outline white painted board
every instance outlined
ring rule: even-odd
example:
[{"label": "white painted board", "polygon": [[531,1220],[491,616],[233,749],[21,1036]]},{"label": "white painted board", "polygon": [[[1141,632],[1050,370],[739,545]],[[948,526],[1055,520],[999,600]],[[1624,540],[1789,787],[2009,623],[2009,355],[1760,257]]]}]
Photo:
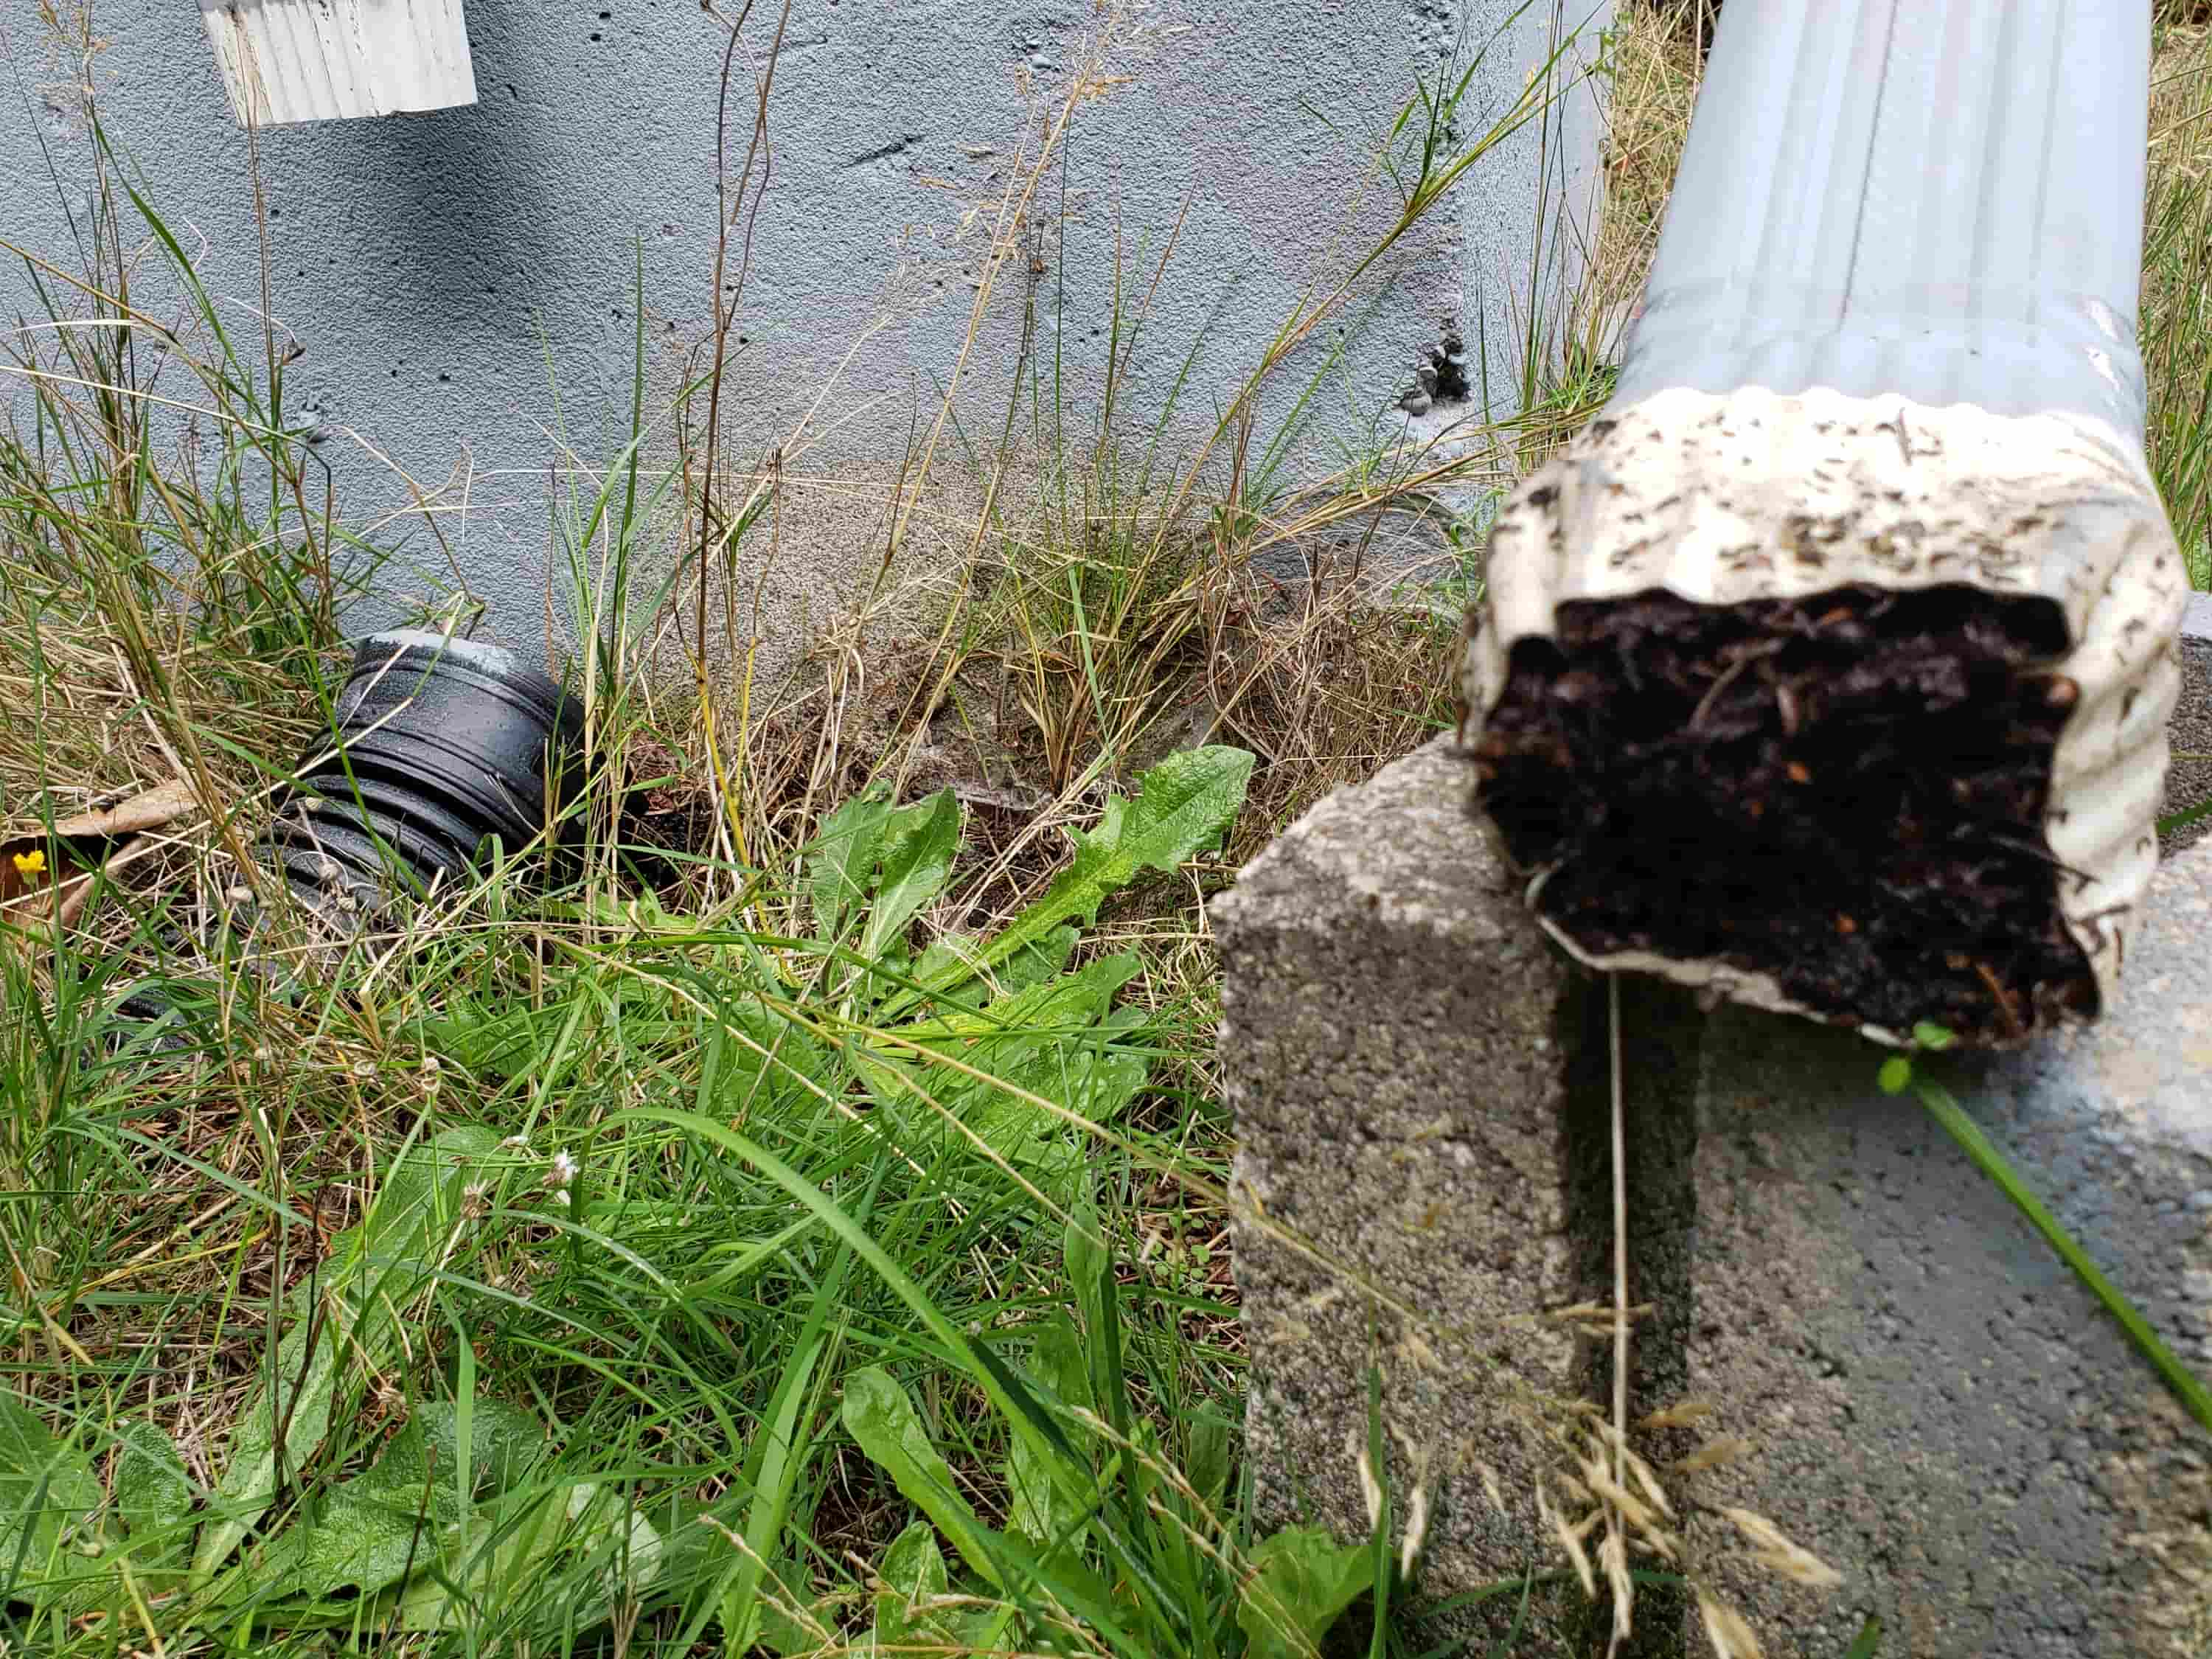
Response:
[{"label": "white painted board", "polygon": [[201,0],[202,15],[239,124],[263,126],[424,111],[474,103],[477,94],[461,0]]}]

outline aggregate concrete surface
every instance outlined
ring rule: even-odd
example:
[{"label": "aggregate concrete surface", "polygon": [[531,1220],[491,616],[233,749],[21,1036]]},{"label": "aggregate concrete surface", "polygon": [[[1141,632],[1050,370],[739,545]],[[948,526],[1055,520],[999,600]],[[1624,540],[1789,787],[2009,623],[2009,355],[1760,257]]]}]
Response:
[{"label": "aggregate concrete surface", "polygon": [[[1576,1300],[1577,1255],[1569,1212],[1565,1095],[1559,1047],[1571,970],[1528,919],[1496,860],[1471,842],[1465,762],[1446,739],[1328,799],[1262,854],[1212,907],[1224,960],[1223,1066],[1238,1127],[1232,1243],[1252,1363],[1247,1428],[1263,1524],[1320,1523],[1350,1539],[1370,1531],[1358,1461],[1368,1434],[1368,1370],[1379,1365],[1399,1515],[1415,1483],[1439,1489],[1425,1550],[1433,1582],[1460,1588],[1518,1573],[1538,1533],[1531,1485],[1538,1395],[1569,1399],[1581,1393],[1575,1338],[1531,1317]],[[1514,1608],[1502,1604],[1494,1632],[1502,1634]]]},{"label": "aggregate concrete surface", "polygon": [[[1773,1017],[1730,1010],[1707,1031],[1698,1149],[1690,1386],[1758,1450],[1709,1478],[1715,1497],[1759,1511],[1846,1574],[1844,1588],[1826,1598],[1749,1570],[1729,1575],[1740,1600],[1811,1656],[1841,1651],[1866,1612],[1882,1614],[1899,1651],[1940,1659],[2203,1654],[2212,1638],[2212,1475],[2205,1437],[2064,1264],[1911,1097],[1884,1097],[1873,1081],[1881,1052],[1844,1036]],[[2203,1371],[2212,1357],[2212,980],[2203,968],[2212,924],[2212,844],[2164,864],[2131,934],[2119,1003],[2100,1023],[2021,1053],[1931,1067],[2069,1231],[2178,1352]]]},{"label": "aggregate concrete surface", "polygon": [[[1699,1559],[1776,1654],[1834,1659],[1876,1613],[1891,1632],[1881,1650],[1926,1659],[2099,1659],[2212,1652],[2212,1468],[2203,1435],[2080,1282],[1916,1102],[1876,1087],[1885,1050],[1807,1021],[1731,1007],[1702,1022],[1686,1006],[1628,995],[1632,1295],[1658,1305],[1638,1332],[1635,1408],[1702,1399],[1718,1409],[1701,1431],[1746,1439],[1743,1456],[1682,1482]],[[1527,1494],[1546,1457],[1532,1436],[1549,1401],[1605,1397],[1603,1366],[1566,1331],[1528,1315],[1610,1294],[1589,1078],[1604,1039],[1579,974],[1542,939],[1469,810],[1470,762],[1447,738],[1316,807],[1214,903],[1224,968],[1223,1067],[1239,1132],[1233,1241],[1253,1368],[1247,1438],[1265,1522],[1317,1521],[1351,1538],[1368,1530],[1359,1468],[1369,1364],[1380,1364],[1395,1481],[1425,1478],[1435,1498],[1425,1588],[1446,1595],[1559,1559]],[[2130,934],[2118,1000],[2100,1022],[2016,1054],[1923,1058],[2054,1212],[2186,1359],[2212,1371],[2212,842],[2164,863]],[[1754,1565],[1718,1504],[1753,1510],[1844,1575],[1832,1593],[1796,1587]],[[1564,1598],[1539,1606],[1532,1652],[1578,1650]],[[1701,1636],[1645,1626],[1646,1653],[1700,1650]],[[1667,1063],[1703,1040],[1691,1088],[1669,1080]]]},{"label": "aggregate concrete surface", "polygon": [[[2183,666],[2181,696],[2168,725],[2172,754],[2161,817],[2212,802],[2212,594],[2192,595],[2185,617],[2179,647]],[[2205,817],[2161,836],[2161,850],[2169,854],[2212,833],[2212,817]]]}]

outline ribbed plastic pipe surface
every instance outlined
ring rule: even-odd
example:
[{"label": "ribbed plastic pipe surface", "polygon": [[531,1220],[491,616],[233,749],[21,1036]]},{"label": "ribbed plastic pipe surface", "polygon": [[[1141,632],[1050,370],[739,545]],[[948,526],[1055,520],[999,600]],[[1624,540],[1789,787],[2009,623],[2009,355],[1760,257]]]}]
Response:
[{"label": "ribbed plastic pipe surface", "polygon": [[2145,389],[2136,337],[2150,62],[2150,9],[2144,0],[1731,0],[1724,9],[1615,403],[1622,407],[1668,386],[1723,392],[1754,386],[1788,394],[1819,386],[1851,395],[1896,394],[1923,405],[1976,404],[1997,416],[2058,412],[2097,416],[2130,439],[2142,434]]}]

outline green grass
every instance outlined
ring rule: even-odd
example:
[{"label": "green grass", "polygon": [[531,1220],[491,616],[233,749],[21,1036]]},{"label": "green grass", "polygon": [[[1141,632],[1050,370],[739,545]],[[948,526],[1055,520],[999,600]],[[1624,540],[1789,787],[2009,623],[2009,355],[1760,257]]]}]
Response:
[{"label": "green grass", "polygon": [[[565,608],[595,623],[569,672],[590,711],[590,774],[560,857],[525,848],[289,981],[234,972],[195,921],[233,882],[295,760],[327,734],[345,602],[395,550],[356,539],[287,404],[285,351],[234,332],[132,165],[100,137],[75,264],[34,267],[53,326],[16,337],[28,418],[0,439],[0,842],[64,874],[88,854],[51,834],[58,817],[179,775],[200,809],[120,848],[79,915],[57,918],[32,865],[0,880],[0,1638],[38,1653],[329,1651],[336,1642],[417,1653],[995,1651],[1250,1656],[1314,1654],[1348,1609],[1359,1646],[1412,1652],[1420,1622],[1358,1613],[1417,1596],[1380,1545],[1257,1528],[1241,1454],[1242,1347],[1224,1235],[1230,1126],[1211,1072],[1218,1002],[1201,902],[1310,801],[1438,729],[1456,617],[1400,607],[1344,568],[1285,599],[1257,561],[1329,532],[1437,517],[1437,494],[1492,465],[1346,454],[1340,477],[1295,484],[1251,395],[1352,293],[1351,275],[1317,280],[1196,454],[1167,457],[1160,432],[1066,434],[1053,366],[1024,362],[999,442],[950,429],[917,448],[914,499],[933,453],[961,452],[994,486],[915,673],[918,702],[875,726],[841,727],[842,655],[813,686],[701,676],[689,699],[653,678],[652,641],[743,661],[742,580],[775,531],[775,489],[724,455],[706,410],[720,387],[720,337],[672,409],[646,409],[641,355],[628,441],[550,504]],[[1409,100],[1395,239],[1499,136],[1443,143],[1449,99]],[[1027,803],[1012,823],[915,774],[929,728],[960,728]],[[164,986],[174,1011],[150,1030],[114,1012],[125,984]],[[1132,290],[1113,318],[1118,374],[1138,349],[1148,303]],[[649,429],[673,430],[686,465],[653,476],[639,465]],[[686,580],[646,585],[671,549],[697,550]]]},{"label": "green grass", "polygon": [[[283,352],[232,333],[131,168],[103,148],[75,266],[38,270],[57,327],[21,337],[31,417],[0,443],[0,844],[65,858],[53,820],[159,778],[189,781],[203,810],[145,838],[72,922],[18,904],[0,936],[0,1634],[21,1651],[326,1652],[341,1642],[422,1654],[929,1651],[1237,1656],[1430,1651],[1420,1591],[1379,1544],[1259,1527],[1240,1453],[1243,1357],[1224,1235],[1231,1126],[1212,1069],[1219,1001],[1202,901],[1303,807],[1442,727],[1456,616],[1376,593],[1358,564],[1378,526],[1417,521],[1468,540],[1438,497],[1509,486],[1603,399],[1608,371],[1577,357],[1475,461],[1348,453],[1331,477],[1295,483],[1250,394],[1350,299],[1349,277],[1317,281],[1195,453],[1169,455],[1161,427],[1066,431],[1054,364],[1024,361],[997,434],[945,431],[916,457],[957,453],[992,485],[928,638],[884,719],[861,721],[844,653],[812,684],[712,678],[673,698],[650,672],[653,640],[744,662],[742,580],[775,532],[775,485],[720,454],[705,418],[717,358],[669,410],[647,410],[640,373],[628,442],[550,507],[571,614],[599,619],[571,672],[590,700],[592,771],[562,860],[526,848],[283,994],[171,934],[229,883],[293,762],[326,732],[344,602],[394,550],[356,538],[287,410]],[[1449,87],[1410,100],[1385,168],[1409,226],[1497,136],[1448,144]],[[2187,499],[2186,334],[2161,368],[2168,501]],[[160,1049],[112,1012],[123,983],[153,976],[178,1008]],[[1128,272],[1109,322],[1124,367],[1164,287],[1156,267]],[[967,808],[926,771],[946,750],[1020,805]],[[1262,562],[1328,540],[1352,551],[1285,592]],[[689,465],[656,479],[638,458],[664,422]],[[687,585],[643,583],[672,547],[696,550]],[[1550,1572],[1462,1595],[1516,1605]],[[185,301],[182,325],[138,305],[142,285]],[[2157,224],[2203,211],[2184,175]],[[1052,176],[1048,143],[1017,193]],[[1299,404],[1331,395],[1325,362]]]}]

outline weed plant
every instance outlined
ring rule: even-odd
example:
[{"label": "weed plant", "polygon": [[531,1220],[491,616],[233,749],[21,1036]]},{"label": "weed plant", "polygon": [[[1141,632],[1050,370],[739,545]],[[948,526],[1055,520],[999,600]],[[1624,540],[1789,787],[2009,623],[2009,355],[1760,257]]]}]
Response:
[{"label": "weed plant", "polygon": [[[1371,576],[1366,549],[1385,521],[1453,528],[1445,498],[1503,481],[1490,453],[1350,456],[1340,477],[1295,482],[1254,399],[1387,249],[1498,140],[1542,110],[1542,84],[1471,142],[1442,143],[1466,81],[1409,100],[1396,216],[1382,242],[1306,295],[1195,456],[1127,428],[1117,396],[1158,283],[1115,304],[1115,380],[1097,431],[1067,433],[1054,368],[1024,359],[997,441],[956,429],[952,390],[910,458],[890,535],[896,550],[939,456],[957,451],[991,483],[962,564],[935,577],[944,623],[881,708],[856,695],[866,659],[833,639],[806,683],[757,684],[744,610],[779,535],[779,468],[734,454],[720,422],[733,296],[674,408],[647,410],[641,331],[628,441],[548,504],[590,734],[589,785],[547,836],[280,979],[234,971],[205,927],[299,756],[329,740],[347,609],[392,549],[350,528],[285,383],[290,350],[204,286],[143,175],[86,104],[94,159],[71,267],[20,249],[46,314],[11,337],[20,419],[0,440],[1,837],[15,863],[0,942],[0,1218],[9,1383],[0,1394],[0,1639],[35,1652],[707,1650],[1315,1654],[1352,1604],[1408,1590],[1383,1544],[1256,1528],[1238,1453],[1241,1355],[1223,1231],[1227,1126],[1208,1072],[1216,1006],[1200,900],[1289,814],[1438,729],[1451,607],[1401,607]],[[726,19],[722,276],[750,268],[780,19]],[[54,834],[58,818],[175,777],[197,809],[105,854]],[[1092,84],[1084,70],[1033,135],[991,238],[1012,251]],[[696,668],[688,698],[654,677],[672,640]],[[89,901],[65,910],[43,880],[88,870]],[[167,1006],[151,1024],[118,1003],[151,984]],[[1267,574],[1329,540],[1297,581]],[[667,431],[681,465],[642,464]]]}]

